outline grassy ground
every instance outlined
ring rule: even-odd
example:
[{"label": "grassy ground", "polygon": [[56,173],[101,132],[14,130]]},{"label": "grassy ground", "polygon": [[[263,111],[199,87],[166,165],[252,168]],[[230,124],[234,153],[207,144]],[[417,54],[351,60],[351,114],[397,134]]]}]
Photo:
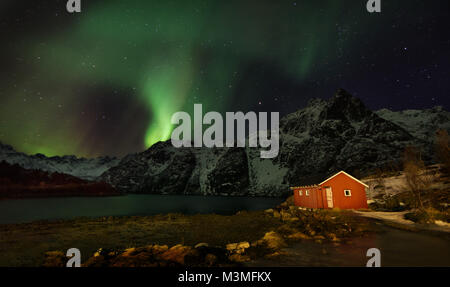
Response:
[{"label": "grassy ground", "polygon": [[228,243],[246,241],[252,242],[261,238],[265,233],[280,227],[283,223],[278,219],[263,212],[242,212],[232,216],[224,216],[211,214],[205,215],[193,215],[189,216],[177,214],[133,217],[107,217],[96,219],[81,219],[51,222],[37,222],[25,224],[0,225],[0,266],[42,266],[46,251],[57,250],[65,251],[70,248],[78,248],[82,254],[82,262],[90,257],[99,248],[105,248],[119,249],[156,244],[173,246],[177,244],[194,245],[201,242],[205,242],[212,246],[224,246]]}]

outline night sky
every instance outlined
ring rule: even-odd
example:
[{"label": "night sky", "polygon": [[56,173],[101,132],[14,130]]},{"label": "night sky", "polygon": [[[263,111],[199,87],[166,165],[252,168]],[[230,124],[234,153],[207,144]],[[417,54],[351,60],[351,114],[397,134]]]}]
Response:
[{"label": "night sky", "polygon": [[281,116],[304,107],[311,97],[330,98],[340,86],[358,97],[371,109],[389,108],[394,110],[425,108],[441,105],[448,110],[450,106],[450,34],[449,1],[382,1],[382,14],[369,14],[366,10],[366,0],[352,1],[270,1],[264,0],[190,1],[112,0],[104,1],[82,0],[82,14],[66,13],[66,0],[54,1],[1,0],[0,5],[0,141],[28,154],[42,153],[48,156],[70,154],[79,156],[122,155],[143,150],[155,142],[169,138],[171,131],[170,119],[173,113],[180,110],[192,112],[194,103],[203,103],[203,111],[279,111]]}]

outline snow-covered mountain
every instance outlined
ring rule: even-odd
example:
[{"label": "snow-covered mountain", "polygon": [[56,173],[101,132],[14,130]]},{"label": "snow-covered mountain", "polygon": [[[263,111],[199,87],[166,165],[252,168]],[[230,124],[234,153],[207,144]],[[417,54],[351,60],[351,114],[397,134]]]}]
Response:
[{"label": "snow-covered mountain", "polygon": [[450,132],[450,112],[444,110],[440,105],[431,109],[419,110],[407,110],[394,112],[388,109],[383,109],[375,112],[377,115],[400,126],[406,130],[412,135],[423,140],[431,142],[434,140],[437,129],[444,129]]},{"label": "snow-covered mountain", "polygon": [[157,143],[144,152],[129,155],[121,160],[107,157],[92,159],[77,158],[73,156],[55,157],[48,158],[42,155],[29,156],[15,151],[12,147],[0,143],[0,161],[4,160],[11,164],[18,164],[27,169],[38,169],[51,172],[55,171],[72,175],[85,179],[105,180],[122,192],[166,194],[177,194],[275,196],[290,193],[288,186],[321,182],[328,175],[341,170],[345,170],[358,176],[376,168],[400,162],[406,146],[411,145],[419,147],[423,150],[423,158],[428,161],[432,161],[434,132],[439,128],[450,129],[449,113],[441,108],[398,112],[383,110],[372,112],[358,99],[353,97],[341,88],[330,100],[312,99],[304,109],[287,115],[280,120],[280,154],[274,159],[261,159],[259,148],[175,148],[169,141]]},{"label": "snow-covered mountain", "polygon": [[318,99],[311,100],[306,108],[286,116],[280,120],[280,153],[275,159],[261,159],[259,150],[254,148],[174,148],[169,141],[157,143],[146,151],[128,156],[117,165],[104,173],[101,177],[123,192],[150,193],[193,194],[277,196],[290,192],[288,186],[293,185],[320,182],[326,175],[342,170],[355,173],[368,171],[401,160],[405,146],[411,145],[420,146],[425,150],[425,155],[430,153],[429,143],[413,135],[401,126],[385,119],[366,108],[360,100],[353,97],[341,88],[335,96],[326,101]]},{"label": "snow-covered mountain", "polygon": [[57,172],[67,174],[88,180],[93,180],[110,168],[118,164],[120,160],[116,158],[108,157],[102,157],[89,159],[83,158],[78,158],[74,156],[65,156],[61,157],[57,156],[53,157],[47,157],[41,154],[29,155],[15,151],[11,146],[0,143],[0,162],[5,161],[10,164],[17,164],[26,169],[33,169],[51,172]]},{"label": "snow-covered mountain", "polygon": [[294,113],[288,115],[281,120],[282,137],[281,152],[279,159],[282,165],[290,168],[286,179],[292,184],[301,184],[305,182],[320,182],[325,175],[342,170],[358,173],[372,170],[377,167],[381,167],[401,160],[405,147],[411,145],[423,148],[429,154],[429,148],[426,142],[416,138],[403,128],[382,118],[364,106],[360,100],[353,97],[341,88],[335,96],[328,100],[315,99],[310,101],[307,107]]}]

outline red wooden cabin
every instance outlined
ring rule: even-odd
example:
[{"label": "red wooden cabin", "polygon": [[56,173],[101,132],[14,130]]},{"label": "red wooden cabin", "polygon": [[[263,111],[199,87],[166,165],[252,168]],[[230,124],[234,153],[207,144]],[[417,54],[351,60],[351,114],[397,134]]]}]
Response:
[{"label": "red wooden cabin", "polygon": [[294,192],[294,201],[296,206],[311,208],[329,208],[352,209],[358,209],[367,208],[366,188],[369,188],[366,184],[355,178],[344,171],[340,171],[319,184],[305,186],[291,187]]}]

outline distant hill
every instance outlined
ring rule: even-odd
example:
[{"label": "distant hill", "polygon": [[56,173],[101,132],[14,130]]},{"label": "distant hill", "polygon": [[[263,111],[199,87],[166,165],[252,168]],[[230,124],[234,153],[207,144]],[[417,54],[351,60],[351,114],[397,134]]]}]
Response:
[{"label": "distant hill", "polygon": [[104,182],[91,182],[77,178],[73,176],[60,173],[50,173],[38,170],[27,170],[18,165],[12,165],[3,161],[0,164],[0,199],[11,198],[49,197],[87,196],[101,196],[120,195],[111,185]]},{"label": "distant hill", "polygon": [[78,158],[74,156],[61,156],[47,157],[41,154],[32,155],[28,155],[17,151],[12,147],[8,145],[0,143],[0,161],[5,161],[11,164],[17,164],[26,169],[30,169],[46,171],[51,172],[49,173],[57,172],[75,176],[87,180],[93,180],[111,167],[116,165],[119,161],[119,159],[112,157],[102,157],[89,159],[83,158]]}]

